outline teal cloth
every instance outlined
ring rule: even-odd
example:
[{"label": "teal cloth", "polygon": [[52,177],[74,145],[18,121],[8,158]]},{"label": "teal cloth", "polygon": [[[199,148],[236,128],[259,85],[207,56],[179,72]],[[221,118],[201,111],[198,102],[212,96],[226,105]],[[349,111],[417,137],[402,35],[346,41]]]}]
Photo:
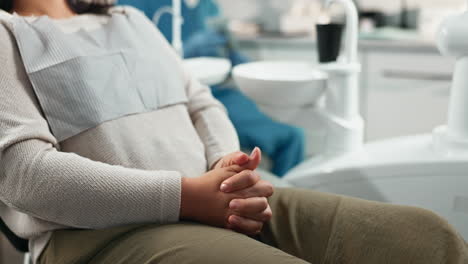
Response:
[{"label": "teal cloth", "polygon": [[[200,0],[199,5],[193,9],[186,6],[184,2],[182,5],[182,15],[185,21],[182,28],[182,37],[185,42],[190,37],[197,32],[204,31],[207,27],[206,23],[206,18],[220,15],[219,14],[219,10],[217,5],[211,0]],[[151,19],[156,11],[162,7],[168,6],[172,6],[172,0],[119,0],[118,3],[122,5],[128,5],[133,6],[141,10]],[[158,27],[165,37],[170,41],[172,41],[172,15],[166,14],[161,17]]]}]

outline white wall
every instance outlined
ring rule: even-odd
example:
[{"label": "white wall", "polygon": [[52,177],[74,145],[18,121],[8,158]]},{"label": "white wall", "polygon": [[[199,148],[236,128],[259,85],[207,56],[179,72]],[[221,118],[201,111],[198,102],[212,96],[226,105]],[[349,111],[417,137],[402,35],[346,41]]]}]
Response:
[{"label": "white wall", "polygon": [[[455,8],[463,6],[468,1],[464,0],[407,0],[408,5],[411,7],[416,7],[432,9],[433,8]],[[399,10],[401,8],[401,4],[402,0],[357,0],[362,8],[367,8],[371,9],[373,8],[383,10],[390,12],[394,12]]]},{"label": "white wall", "polygon": [[294,0],[216,0],[222,9],[223,10],[223,14],[229,18],[234,19],[247,20],[252,19],[256,17],[260,14],[264,13],[266,5],[270,7],[277,10],[287,10],[293,1]]},{"label": "white wall", "polygon": [[[217,0],[223,10],[224,14],[229,18],[244,19],[248,19],[256,17],[262,10],[262,5],[269,2],[273,7],[281,9],[287,9],[290,3],[291,3],[295,0]],[[452,9],[466,6],[467,0],[407,0],[409,6],[427,9]],[[401,7],[401,0],[357,0],[363,8],[373,8],[389,12],[397,12]],[[312,1],[319,1],[317,0],[309,0]]]}]

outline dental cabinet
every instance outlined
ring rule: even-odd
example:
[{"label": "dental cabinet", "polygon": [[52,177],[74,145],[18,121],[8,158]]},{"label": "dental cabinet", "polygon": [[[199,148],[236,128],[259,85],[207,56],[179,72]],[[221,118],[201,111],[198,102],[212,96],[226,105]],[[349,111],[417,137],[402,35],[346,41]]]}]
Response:
[{"label": "dental cabinet", "polygon": [[363,90],[366,94],[364,98],[365,116],[367,128],[367,135],[366,139],[370,141],[387,138],[423,133],[447,122],[447,115],[454,60],[434,53],[397,50],[389,50],[384,52],[380,51],[369,51],[364,53],[365,68],[363,74]]},{"label": "dental cabinet", "polygon": [[[422,40],[361,40],[359,44],[359,56],[362,64],[361,85],[361,112],[366,122],[366,141],[402,136],[426,132],[446,122],[449,99],[450,86],[455,60],[440,55],[434,43]],[[237,36],[236,40],[241,51],[255,60],[294,60],[318,62],[315,40],[310,37],[285,38],[281,37],[243,37]],[[313,118],[304,118],[308,109],[303,109],[302,113],[297,109],[288,113],[281,113],[280,109],[269,109],[261,106],[260,108],[278,120],[305,128],[308,139],[308,155],[314,154],[311,148],[317,147],[318,135],[308,130],[313,127]]]}]

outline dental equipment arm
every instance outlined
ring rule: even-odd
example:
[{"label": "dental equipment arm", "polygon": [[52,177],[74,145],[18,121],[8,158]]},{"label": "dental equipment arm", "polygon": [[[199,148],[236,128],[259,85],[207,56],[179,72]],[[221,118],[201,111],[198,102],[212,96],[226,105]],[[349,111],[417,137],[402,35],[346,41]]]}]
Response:
[{"label": "dental equipment arm", "polygon": [[182,9],[182,0],[174,0],[172,1],[173,9],[173,22],[172,27],[173,35],[172,44],[178,55],[182,56],[183,58],[183,52],[182,31],[183,22]]},{"label": "dental equipment arm", "polygon": [[182,15],[182,0],[172,0],[172,7],[168,6],[163,7],[156,11],[152,19],[153,22],[157,27],[159,23],[162,16],[167,13],[172,14],[173,18],[172,29],[172,45],[176,52],[179,56],[183,57],[183,49],[182,32],[182,28],[184,21]]},{"label": "dental equipment arm", "polygon": [[364,142],[364,122],[360,114],[359,97],[360,93],[359,86],[359,76],[361,69],[358,59],[358,12],[353,0],[321,0],[325,7],[329,8],[332,3],[337,2],[344,5],[346,16],[345,45],[344,52],[336,63],[330,63],[322,64],[318,67],[327,72],[329,76],[328,87],[326,94],[326,106],[323,114],[328,121],[328,125],[326,149],[326,155],[333,156],[360,150]]},{"label": "dental equipment arm", "polygon": [[[177,54],[183,57],[184,51],[183,47],[182,28],[184,21],[182,13],[182,0],[172,0],[172,7],[168,6],[160,8],[153,16],[153,21],[156,26],[159,24],[160,19],[163,14],[167,13],[172,14],[173,18],[172,29],[172,47],[176,50]],[[199,3],[199,0],[184,0],[185,4],[190,8],[196,8]]]},{"label": "dental equipment arm", "polygon": [[357,59],[358,47],[358,30],[359,18],[357,9],[353,1],[349,0],[321,0],[325,8],[329,8],[334,2],[339,2],[344,6],[346,14],[346,18],[345,47],[343,56],[344,62],[348,63],[352,63],[357,62],[358,58]]},{"label": "dental equipment arm", "polygon": [[449,107],[448,124],[447,126],[435,129],[436,146],[441,149],[450,154],[458,153],[460,151],[465,153],[468,149],[468,120],[467,116],[468,110],[468,22],[468,10],[463,13],[447,18],[441,25],[437,35],[438,47],[442,54],[448,56],[456,57],[456,62],[451,90],[451,95]]}]

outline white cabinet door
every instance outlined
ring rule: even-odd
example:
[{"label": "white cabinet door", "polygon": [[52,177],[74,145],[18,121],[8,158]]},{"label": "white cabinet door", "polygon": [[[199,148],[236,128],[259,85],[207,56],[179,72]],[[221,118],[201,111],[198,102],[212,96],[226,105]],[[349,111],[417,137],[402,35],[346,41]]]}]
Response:
[{"label": "white cabinet door", "polygon": [[367,55],[367,61],[365,69],[366,87],[366,103],[367,139],[371,141],[379,139],[431,132],[436,127],[446,123],[451,80],[454,64],[454,60],[436,54],[422,53],[406,53],[374,52],[370,51]]}]

